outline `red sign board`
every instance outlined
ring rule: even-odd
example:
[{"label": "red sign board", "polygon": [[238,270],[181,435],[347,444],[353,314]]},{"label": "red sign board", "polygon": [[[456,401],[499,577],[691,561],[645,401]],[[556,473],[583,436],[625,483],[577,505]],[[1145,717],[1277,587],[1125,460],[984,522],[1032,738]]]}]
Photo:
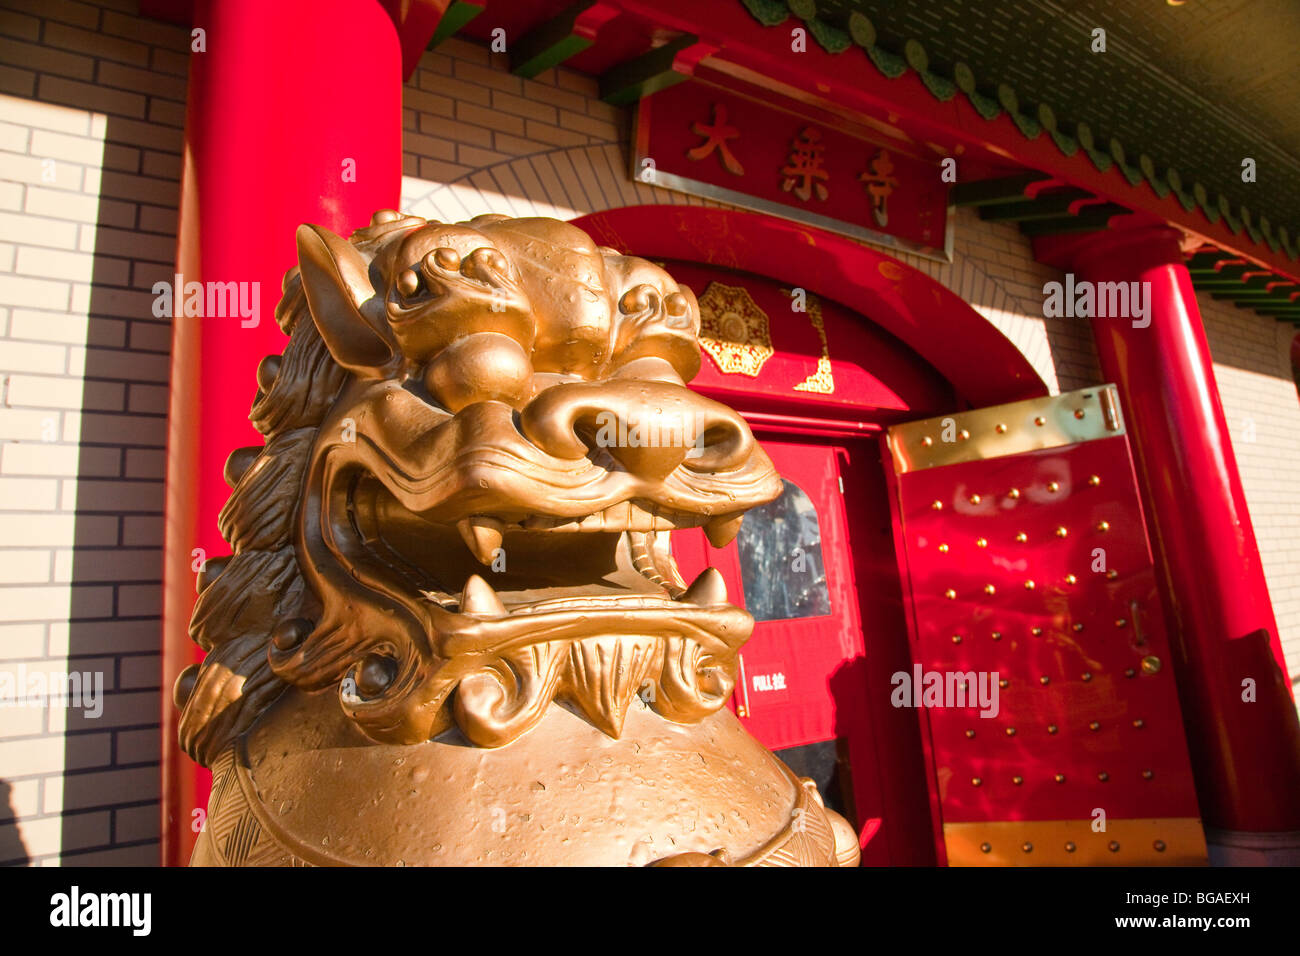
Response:
[{"label": "red sign board", "polygon": [[944,261],[951,261],[947,189],[939,164],[904,153],[886,137],[870,140],[798,111],[797,105],[762,101],[698,81],[681,83],[642,99],[638,108],[633,177],[643,182],[727,202]]}]

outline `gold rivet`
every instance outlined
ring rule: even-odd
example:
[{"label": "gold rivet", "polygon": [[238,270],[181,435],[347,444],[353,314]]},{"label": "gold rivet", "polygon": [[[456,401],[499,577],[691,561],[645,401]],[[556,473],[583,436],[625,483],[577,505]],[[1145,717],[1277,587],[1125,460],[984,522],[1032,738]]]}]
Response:
[{"label": "gold rivet", "polygon": [[737,715],[740,717],[747,717],[748,713],[747,708],[743,705],[737,705]]},{"label": "gold rivet", "polygon": [[1040,626],[1036,626],[1030,629],[1033,636],[1042,636],[1043,630]]},{"label": "gold rivet", "polygon": [[999,680],[999,687],[1003,689],[1009,686],[1009,680],[1004,678]]},{"label": "gold rivet", "polygon": [[1141,664],[1141,669],[1144,674],[1151,675],[1160,671],[1162,665],[1160,659],[1155,656],[1147,656],[1142,659]]},{"label": "gold rivet", "polygon": [[1058,731],[1058,727],[1054,724],[1049,724],[1047,728],[1049,735],[1055,735]]},{"label": "gold rivet", "polygon": [[1000,641],[1002,637],[1002,633],[999,631],[992,631],[991,636],[992,640],[996,641]]},{"label": "gold rivet", "polygon": [[987,584],[984,589],[985,593],[989,595],[994,595],[996,591],[995,585],[991,584]]},{"label": "gold rivet", "polygon": [[963,641],[961,635],[952,635],[952,642],[955,644],[959,644]]},{"label": "gold rivet", "polygon": [[1115,626],[1118,628],[1123,628],[1127,626],[1127,620],[1123,618],[1120,618],[1115,621]]},{"label": "gold rivet", "polygon": [[1085,416],[1085,410],[1081,408],[1074,410],[1074,418],[1082,420]]},{"label": "gold rivet", "polygon": [[1024,585],[1026,590],[1034,590],[1036,586],[1034,580],[1027,580]]},{"label": "gold rivet", "polygon": [[1013,488],[1009,490],[1008,496],[1013,499],[1019,499],[1021,495],[1021,491],[1017,488]]},{"label": "gold rivet", "polygon": [[1015,540],[1019,543],[1025,543],[1027,540],[1027,535],[1023,532],[1021,532],[1016,534]]},{"label": "gold rivet", "polygon": [[1144,779],[1148,780],[1152,779],[1154,775],[1153,771],[1149,770],[1142,770],[1142,775]]},{"label": "gold rivet", "polygon": [[1073,853],[1076,849],[1076,844],[1072,841],[1067,841],[1065,844],[1065,848],[1068,853]]},{"label": "gold rivet", "polygon": [[1155,840],[1153,843],[1153,848],[1158,852],[1164,852],[1166,848],[1165,842],[1161,840]]},{"label": "gold rivet", "polygon": [[1112,569],[1107,572],[1107,580],[1115,580],[1118,576],[1118,571],[1113,569]]},{"label": "gold rivet", "polygon": [[1054,776],[1055,781],[1059,784],[1063,784],[1066,779],[1064,774],[1059,773]]},{"label": "gold rivet", "polygon": [[1007,727],[1005,730],[1006,735],[1010,737],[1011,736],[1015,736],[1016,732],[1015,727]]},{"label": "gold rivet", "polygon": [[1085,682],[1089,682],[1092,678],[1092,674],[1089,672],[1083,672],[1081,675],[1081,679]]},{"label": "gold rivet", "polygon": [[1101,726],[1099,722],[1095,721],[1091,721],[1089,725],[1089,729],[1094,732],[1099,731]]},{"label": "gold rivet", "polygon": [[1099,522],[1097,526],[1097,531],[1103,533],[1107,532],[1110,528],[1109,522],[1104,520]]},{"label": "gold rivet", "polygon": [[1145,725],[1144,720],[1140,718],[1133,720],[1133,726],[1138,729],[1142,729]]},{"label": "gold rivet", "polygon": [[1136,672],[1133,668],[1129,668],[1125,670],[1125,677],[1130,678],[1135,676]]},{"label": "gold rivet", "polygon": [[959,433],[959,440],[965,440],[969,439],[970,435],[969,430],[962,429]]},{"label": "gold rivet", "polygon": [[1111,852],[1118,852],[1120,848],[1120,845],[1118,841],[1112,841],[1107,845]]},{"label": "gold rivet", "polygon": [[988,544],[987,539],[982,537],[976,540],[977,547],[982,548],[986,548]]},{"label": "gold rivet", "polygon": [[1077,577],[1073,574],[1067,574],[1065,578],[1065,582],[1070,585],[1073,585],[1077,583]]},{"label": "gold rivet", "polygon": [[932,437],[926,436],[921,441],[921,445],[925,447],[930,447],[933,443]]},{"label": "gold rivet", "polygon": [[983,842],[980,846],[981,851],[986,854],[991,852],[992,846],[987,842]]},{"label": "gold rivet", "polygon": [[1000,423],[995,426],[996,433],[997,432],[1000,434],[1007,432],[1007,425]]},{"label": "gold rivet", "polygon": [[1106,782],[1110,779],[1108,773],[1105,772],[1101,772],[1097,775],[1100,782]]},{"label": "gold rivet", "polygon": [[955,590],[951,589],[947,589],[944,593],[945,598],[951,600],[956,598],[956,594]]},{"label": "gold rivet", "polygon": [[981,500],[981,496],[978,494],[971,494],[968,499],[971,504],[975,505],[979,504]]},{"label": "gold rivet", "polygon": [[945,543],[941,543],[938,547],[939,553],[948,553],[950,547]]},{"label": "gold rivet", "polygon": [[1076,632],[1083,632],[1085,625],[1081,622],[1077,622],[1072,625],[1072,629]]},{"label": "gold rivet", "polygon": [[973,739],[976,735],[976,731],[972,729],[967,729],[965,732],[966,737],[969,739]]},{"label": "gold rivet", "polygon": [[942,510],[943,506],[941,500],[936,500],[932,502],[931,509],[937,511]]},{"label": "gold rivet", "polygon": [[1037,416],[1034,420],[1035,425],[1040,426],[1040,427],[1046,424],[1046,419],[1041,416]]},{"label": "gold rivet", "polygon": [[982,779],[979,777],[973,777],[971,781],[973,787],[978,787],[982,785]]},{"label": "gold rivet", "polygon": [[1040,684],[1045,686],[1050,683],[1050,677],[1047,675],[1042,675],[1039,680],[1040,680]]},{"label": "gold rivet", "polygon": [[1012,777],[1012,781],[1014,785],[1019,786],[1023,784],[1023,777],[1018,775]]},{"label": "gold rivet", "polygon": [[1031,842],[1026,842],[1022,844],[1022,850],[1026,853],[1032,852],[1033,847]]},{"label": "gold rivet", "polygon": [[1058,492],[1059,488],[1059,483],[1055,481],[1050,481],[1047,486],[1047,490],[1052,493]]},{"label": "gold rivet", "polygon": [[1100,485],[1100,478],[1096,475],[1091,475],[1087,483],[1091,486],[1096,487]]},{"label": "gold rivet", "polygon": [[1068,530],[1063,526],[1059,526],[1055,531],[1056,536],[1060,538],[1065,538],[1068,534]]}]

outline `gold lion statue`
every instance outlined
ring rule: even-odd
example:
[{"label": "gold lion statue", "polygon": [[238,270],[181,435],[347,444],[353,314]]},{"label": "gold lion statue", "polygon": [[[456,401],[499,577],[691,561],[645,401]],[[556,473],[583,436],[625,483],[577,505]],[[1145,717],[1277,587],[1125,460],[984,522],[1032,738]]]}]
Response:
[{"label": "gold lion statue", "polygon": [[671,530],[701,526],[715,548],[734,539],[746,510],[776,498],[783,485],[740,416],[684,386],[699,369],[699,309],[693,294],[656,265],[595,244],[582,230],[557,220],[486,215],[451,225],[383,210],[347,240],[315,225],[298,229],[298,266],[287,274],[275,318],[290,338],[283,354],[262,360],[251,418],[266,444],[233,451],[224,472],[233,491],[218,520],[233,555],[209,560],[200,575],[190,634],[208,655],[181,674],[175,689],[181,747],[214,773],[207,818],[192,865],[856,865],[859,845],[848,823],[823,807],[819,794],[749,735],[726,706],[753,618],[728,602],[721,575],[711,567],[689,585],[680,578],[667,544]]}]

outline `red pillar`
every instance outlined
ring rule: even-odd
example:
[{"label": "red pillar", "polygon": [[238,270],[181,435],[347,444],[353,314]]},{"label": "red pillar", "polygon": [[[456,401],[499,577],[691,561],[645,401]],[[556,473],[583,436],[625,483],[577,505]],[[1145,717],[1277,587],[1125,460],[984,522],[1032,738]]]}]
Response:
[{"label": "red pillar", "polygon": [[316,222],[344,235],[368,223],[375,209],[396,208],[400,201],[402,52],[393,20],[377,0],[196,0],[192,27],[204,30],[204,51],[192,51],[177,268],[184,281],[259,283],[257,318],[179,317],[174,322],[164,578],[163,863],[186,864],[194,841],[193,809],[206,807],[207,773],[178,751],[170,688],[180,670],[201,656],[186,634],[195,594],[194,548],[212,557],[229,553],[216,528],[216,515],[230,492],[222,478],[224,460],[233,448],[262,443],[246,416],[255,391],[255,368],[264,354],[281,352],[286,341],[273,317],[283,273],[295,263],[294,231],[302,222]]},{"label": "red pillar", "polygon": [[[1164,594],[1176,628],[1173,644],[1203,819],[1212,830],[1280,833],[1300,830],[1300,730],[1261,563],[1213,371],[1212,361],[1189,273],[1183,263],[1178,230],[1162,227],[1100,233],[1038,245],[1040,258],[1076,274],[1076,280],[1149,283],[1149,326],[1135,328],[1133,319],[1093,318],[1093,329],[1103,375],[1118,386],[1138,462],[1155,543],[1164,574]],[[1254,681],[1256,700],[1243,701],[1243,681]],[[1300,841],[1283,838],[1279,843],[1298,846]]]}]

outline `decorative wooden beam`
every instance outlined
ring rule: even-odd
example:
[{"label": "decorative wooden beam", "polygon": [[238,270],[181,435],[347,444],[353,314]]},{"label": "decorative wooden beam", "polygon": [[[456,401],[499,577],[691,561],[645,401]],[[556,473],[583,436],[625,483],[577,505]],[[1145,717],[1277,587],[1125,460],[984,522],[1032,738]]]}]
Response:
[{"label": "decorative wooden beam", "polygon": [[955,184],[950,193],[950,201],[955,205],[962,206],[966,205],[981,206],[1002,203],[1020,202],[1028,198],[1027,190],[1036,183],[1041,183],[1051,179],[1048,174],[1034,172],[1008,177]]},{"label": "decorative wooden beam", "polygon": [[1077,216],[1022,222],[1019,228],[1024,235],[1032,237],[1095,231],[1107,228],[1111,220],[1117,216],[1130,215],[1130,210],[1117,204],[1103,203],[1086,209]]},{"label": "decorative wooden beam", "polygon": [[701,41],[695,35],[685,34],[644,54],[610,69],[600,79],[600,98],[611,105],[622,106],[629,105],[644,97],[689,78],[700,61],[717,51],[718,47]]},{"label": "decorative wooden beam", "polygon": [[484,11],[486,3],[471,3],[464,0],[453,0],[442,16],[432,38],[429,43],[428,49],[433,49],[442,42],[455,34],[472,20]]},{"label": "decorative wooden beam", "polygon": [[1081,200],[1096,200],[1095,194],[1079,189],[1068,188],[1058,192],[1054,192],[1033,200],[992,203],[979,207],[980,219],[991,221],[1021,221],[1054,218],[1076,214]]},{"label": "decorative wooden beam", "polygon": [[621,13],[621,9],[603,0],[579,0],[555,17],[536,27],[514,44],[511,54],[511,72],[529,79],[560,64],[592,45],[602,27]]}]

